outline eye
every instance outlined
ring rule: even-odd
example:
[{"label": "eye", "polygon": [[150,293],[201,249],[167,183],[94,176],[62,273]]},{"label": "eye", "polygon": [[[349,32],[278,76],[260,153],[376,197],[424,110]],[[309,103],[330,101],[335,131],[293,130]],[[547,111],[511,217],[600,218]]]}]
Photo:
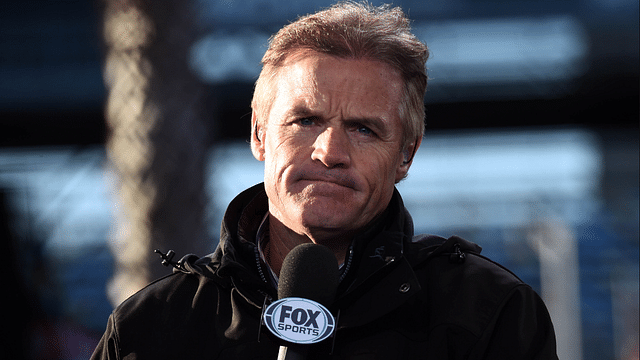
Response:
[{"label": "eye", "polygon": [[310,126],[315,124],[316,118],[314,117],[307,117],[299,119],[296,121],[302,126]]},{"label": "eye", "polygon": [[375,135],[375,133],[369,128],[365,126],[360,126],[357,128],[357,132],[364,135]]}]

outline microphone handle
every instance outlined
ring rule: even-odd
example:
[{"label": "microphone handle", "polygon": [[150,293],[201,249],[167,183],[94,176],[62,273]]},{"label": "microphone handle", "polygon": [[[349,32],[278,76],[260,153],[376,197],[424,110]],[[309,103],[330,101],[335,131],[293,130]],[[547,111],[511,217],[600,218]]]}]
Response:
[{"label": "microphone handle", "polygon": [[303,360],[307,358],[308,346],[300,345],[293,345],[291,346],[280,346],[277,360]]}]

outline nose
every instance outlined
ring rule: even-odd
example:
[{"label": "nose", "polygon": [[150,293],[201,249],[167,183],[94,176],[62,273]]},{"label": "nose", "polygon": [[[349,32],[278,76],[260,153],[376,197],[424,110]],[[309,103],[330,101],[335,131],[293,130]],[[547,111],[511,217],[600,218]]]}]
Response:
[{"label": "nose", "polygon": [[329,168],[337,168],[335,167],[349,168],[351,160],[350,155],[350,145],[348,137],[348,134],[341,130],[333,127],[327,127],[319,134],[314,143],[314,150],[312,154],[312,159],[319,161]]}]

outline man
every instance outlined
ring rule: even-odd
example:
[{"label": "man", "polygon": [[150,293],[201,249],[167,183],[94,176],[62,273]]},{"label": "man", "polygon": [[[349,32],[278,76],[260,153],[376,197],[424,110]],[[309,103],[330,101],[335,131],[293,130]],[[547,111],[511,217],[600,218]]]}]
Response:
[{"label": "man", "polygon": [[301,18],[275,34],[263,59],[263,69],[256,86],[253,102],[251,148],[255,157],[266,164],[264,182],[245,191],[230,203],[223,221],[220,244],[214,254],[199,259],[192,255],[184,258],[171,276],[158,280],[121,304],[113,313],[93,359],[276,359],[279,342],[260,326],[263,308],[277,299],[277,285],[284,258],[297,245],[310,242],[330,248],[340,266],[340,279],[335,300],[328,308],[338,316],[336,332],[331,339],[309,346],[309,358],[320,359],[556,359],[554,333],[546,308],[534,291],[507,270],[480,255],[480,247],[457,237],[414,236],[412,222],[394,185],[405,177],[422,139],[424,114],[423,99],[427,81],[425,66],[428,49],[410,33],[409,23],[400,9],[343,2],[322,12]]}]

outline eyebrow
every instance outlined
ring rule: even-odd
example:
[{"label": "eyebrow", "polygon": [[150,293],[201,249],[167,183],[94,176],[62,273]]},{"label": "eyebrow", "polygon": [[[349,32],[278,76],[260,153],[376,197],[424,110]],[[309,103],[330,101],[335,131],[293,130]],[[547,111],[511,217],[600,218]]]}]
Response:
[{"label": "eyebrow", "polygon": [[287,115],[291,117],[291,116],[296,117],[303,116],[307,116],[314,115],[314,112],[305,106],[303,105],[297,105],[288,111]]}]

